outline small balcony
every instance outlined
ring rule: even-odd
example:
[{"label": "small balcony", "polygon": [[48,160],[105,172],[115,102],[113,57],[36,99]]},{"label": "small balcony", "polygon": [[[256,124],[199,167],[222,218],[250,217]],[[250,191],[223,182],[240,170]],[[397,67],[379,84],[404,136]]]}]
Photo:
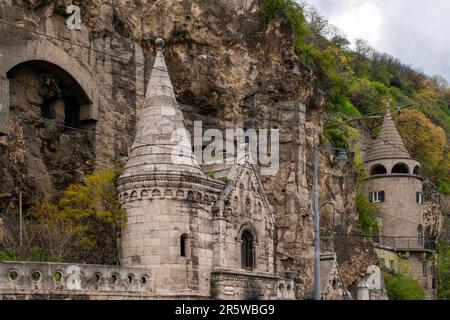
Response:
[{"label": "small balcony", "polygon": [[417,252],[426,251],[436,251],[436,237],[420,237],[422,238],[414,237],[395,237],[379,236],[375,236],[373,241],[381,247],[389,248],[394,249],[397,251],[419,251]]}]

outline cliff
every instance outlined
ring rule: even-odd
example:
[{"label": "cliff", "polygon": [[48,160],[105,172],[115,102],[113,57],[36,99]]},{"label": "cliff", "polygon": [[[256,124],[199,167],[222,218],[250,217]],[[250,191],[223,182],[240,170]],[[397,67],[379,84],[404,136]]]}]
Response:
[{"label": "cliff", "polygon": [[[154,40],[159,36],[166,40],[165,56],[177,99],[182,107],[187,126],[192,133],[194,121],[202,121],[204,130],[211,128],[280,129],[280,169],[275,176],[263,176],[263,182],[277,218],[277,272],[297,271],[296,290],[298,298],[310,298],[312,290],[312,212],[311,208],[312,172],[311,150],[313,141],[320,140],[320,184],[321,200],[335,202],[336,210],[324,207],[322,229],[325,236],[324,249],[335,250],[346,285],[350,286],[376,259],[372,247],[366,238],[350,236],[360,234],[356,201],[357,175],[352,165],[353,157],[342,167],[336,165],[331,144],[322,136],[327,104],[332,93],[332,81],[320,68],[299,58],[294,48],[294,31],[291,25],[281,20],[266,22],[261,18],[258,1],[200,0],[116,0],[113,6],[99,0],[87,1],[8,1],[0,3],[0,17],[15,25],[50,36],[45,36],[4,25],[0,25],[1,47],[6,54],[19,51],[34,61],[43,58],[38,48],[51,48],[50,60],[59,61],[80,70],[80,78],[95,84],[98,101],[98,116],[79,119],[70,110],[72,98],[64,93],[70,88],[70,80],[65,73],[55,72],[55,66],[27,63],[7,67],[5,61],[0,63],[8,74],[10,93],[10,137],[0,137],[0,200],[0,212],[15,212],[17,201],[17,189],[23,190],[26,209],[38,199],[53,197],[64,187],[96,169],[123,164],[135,134],[135,127],[153,61]],[[72,2],[81,6],[81,30],[71,31],[66,27],[66,6]],[[66,113],[58,113],[57,104],[65,103]],[[364,133],[361,141],[370,141],[370,135]],[[41,115],[49,119],[40,122]],[[332,241],[333,234],[340,234]]]}]

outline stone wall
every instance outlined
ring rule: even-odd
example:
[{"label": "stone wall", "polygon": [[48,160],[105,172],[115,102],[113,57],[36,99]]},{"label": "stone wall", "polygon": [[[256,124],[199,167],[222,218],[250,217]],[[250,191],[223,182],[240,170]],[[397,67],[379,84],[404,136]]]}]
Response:
[{"label": "stone wall", "polygon": [[264,273],[239,271],[237,270],[215,269],[212,274],[212,289],[217,298],[225,300],[274,300],[279,299],[284,300],[295,299],[294,282],[292,279],[276,277],[270,274]]},{"label": "stone wall", "polygon": [[[207,180],[202,181],[197,177],[193,180],[176,176],[174,181],[170,181],[170,176],[140,182],[142,188],[135,190],[127,190],[123,185],[119,185],[120,197],[124,208],[127,212],[128,222],[123,234],[122,244],[123,264],[129,266],[150,268],[154,272],[155,278],[155,286],[158,294],[167,295],[174,295],[189,292],[209,297],[211,272],[213,264],[213,254],[214,238],[212,230],[212,220],[211,209],[214,202],[218,197],[218,193],[223,185],[218,182],[211,182],[207,185]],[[185,257],[180,254],[180,240],[183,235],[187,236]],[[139,183],[135,181],[134,186],[137,187]]]},{"label": "stone wall", "polygon": [[[380,215],[382,219],[381,224],[381,233],[383,236],[400,237],[408,237],[413,240],[417,237],[417,227],[424,224],[423,218],[424,208],[423,204],[418,204],[416,200],[416,192],[422,192],[422,181],[419,177],[404,175],[385,175],[377,177],[371,177],[365,186],[365,190],[367,195],[371,192],[385,191],[385,202],[376,204],[380,209]],[[405,245],[411,246],[416,245],[417,241],[409,241]],[[397,246],[400,247],[402,243]]]},{"label": "stone wall", "polygon": [[436,292],[433,286],[434,270],[435,258],[435,254],[430,252],[410,252],[406,254],[406,258],[409,266],[409,270],[411,274],[421,285],[425,292],[427,300],[436,300]]}]

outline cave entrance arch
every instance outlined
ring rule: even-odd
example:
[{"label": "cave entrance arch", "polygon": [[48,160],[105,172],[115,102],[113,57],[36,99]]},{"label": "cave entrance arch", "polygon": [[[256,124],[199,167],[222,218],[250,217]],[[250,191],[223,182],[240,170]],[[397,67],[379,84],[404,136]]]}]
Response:
[{"label": "cave entrance arch", "polygon": [[100,90],[96,80],[94,72],[90,68],[87,62],[83,63],[79,60],[75,59],[59,46],[45,39],[34,40],[27,40],[19,43],[9,44],[5,46],[0,43],[0,48],[2,52],[2,56],[0,60],[0,136],[9,134],[8,126],[10,98],[9,95],[9,81],[7,74],[15,67],[23,63],[37,61],[42,61],[56,66],[72,77],[85,94],[77,96],[77,103],[81,103],[83,99],[83,95],[88,104],[80,104],[80,111],[79,115],[80,121],[97,121],[98,117]]},{"label": "cave entrance arch", "polygon": [[62,68],[54,64],[47,61],[37,60],[31,60],[19,64],[10,69],[7,73],[7,79],[13,79],[16,73],[22,70],[30,70],[40,75],[44,86],[48,86],[52,92],[45,97],[44,102],[41,108],[41,117],[48,119],[56,119],[58,116],[63,119],[64,126],[78,128],[82,117],[81,113],[83,108],[92,104],[91,99],[81,85],[66,71]]}]

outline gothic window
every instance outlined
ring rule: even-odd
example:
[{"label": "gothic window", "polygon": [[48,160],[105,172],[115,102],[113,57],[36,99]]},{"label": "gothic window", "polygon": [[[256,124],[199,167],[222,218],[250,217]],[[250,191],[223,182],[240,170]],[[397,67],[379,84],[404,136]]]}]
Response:
[{"label": "gothic window", "polygon": [[424,244],[424,236],[423,229],[422,225],[419,225],[417,229],[417,242],[419,246],[423,246]]},{"label": "gothic window", "polygon": [[428,276],[427,275],[427,262],[423,262],[422,265],[422,272],[424,277]]},{"label": "gothic window", "polygon": [[187,256],[187,246],[188,236],[185,234],[183,234],[180,238],[180,256],[185,257]]},{"label": "gothic window", "polygon": [[409,174],[409,168],[406,164],[400,163],[398,164],[397,164],[393,167],[392,172],[394,174]]},{"label": "gothic window", "polygon": [[413,174],[419,176],[420,174],[420,166],[416,166],[414,169],[413,173],[415,173]]},{"label": "gothic window", "polygon": [[253,270],[254,266],[254,241],[252,233],[248,230],[246,230],[242,233],[241,240],[241,258],[242,268],[246,270]]},{"label": "gothic window", "polygon": [[382,175],[387,174],[387,169],[382,165],[375,165],[371,170],[371,176],[378,175]]},{"label": "gothic window", "polygon": [[385,191],[381,191],[377,192],[373,192],[369,193],[369,201],[375,203],[380,203],[385,202]]}]

